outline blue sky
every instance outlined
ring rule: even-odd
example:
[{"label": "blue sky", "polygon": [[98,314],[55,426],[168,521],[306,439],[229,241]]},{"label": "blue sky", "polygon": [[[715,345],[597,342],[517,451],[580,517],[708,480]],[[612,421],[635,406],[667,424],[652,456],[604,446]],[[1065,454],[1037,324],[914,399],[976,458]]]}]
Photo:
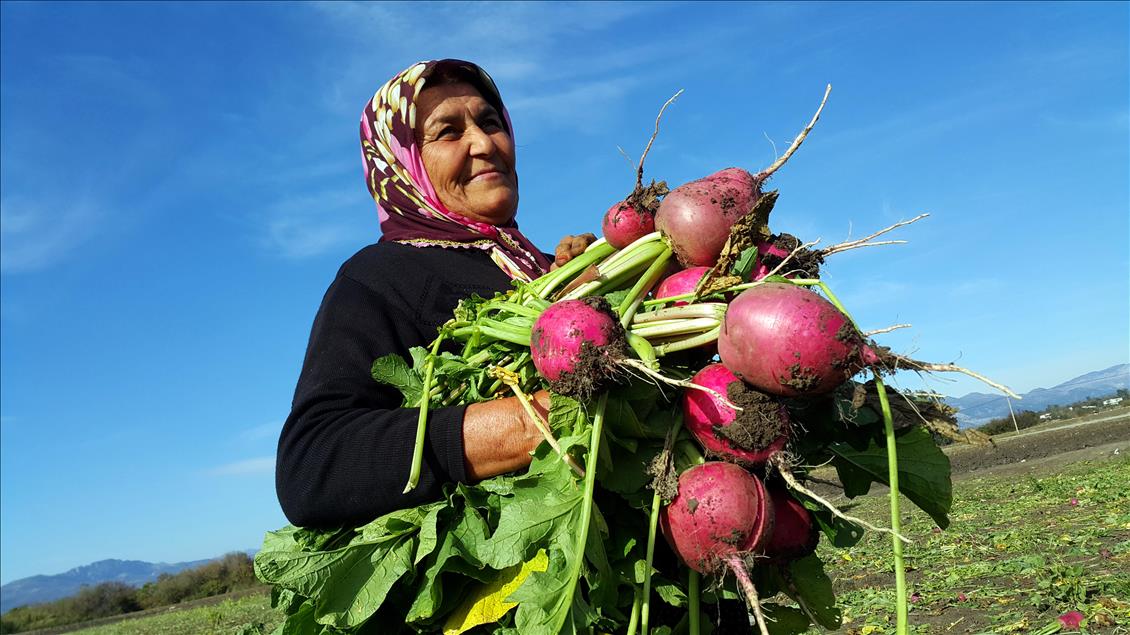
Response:
[{"label": "blue sky", "polygon": [[[754,171],[769,164],[809,119],[827,82],[835,85],[823,118],[802,149],[772,181],[781,191],[773,227],[830,244],[928,211],[933,217],[900,232],[910,245],[844,253],[827,264],[827,279],[865,329],[909,321],[915,327],[882,338],[896,349],[932,361],[960,361],[1024,392],[1130,359],[1129,13],[1127,4],[508,4],[30,4],[0,3],[2,242],[0,252],[0,514],[0,581],[62,570],[106,557],[178,562],[259,545],[263,531],[285,524],[273,493],[272,457],[318,303],[341,261],[379,236],[375,210],[361,177],[356,125],[363,104],[386,78],[420,58],[459,57],[479,62],[494,75],[512,112],[518,143],[522,228],[546,250],[563,234],[598,230],[601,212],[630,189],[634,176],[617,145],[638,158],[662,101],[683,88],[648,159],[647,175],[676,185],[734,164]],[[960,378],[928,385],[958,396],[981,387]]]}]

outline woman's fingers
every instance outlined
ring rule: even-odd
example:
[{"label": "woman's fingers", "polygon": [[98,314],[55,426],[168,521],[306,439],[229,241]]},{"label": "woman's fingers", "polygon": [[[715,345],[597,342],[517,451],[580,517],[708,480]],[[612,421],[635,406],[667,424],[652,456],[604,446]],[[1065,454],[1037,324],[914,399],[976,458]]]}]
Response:
[{"label": "woman's fingers", "polygon": [[583,252],[597,238],[591,232],[579,235],[572,235],[564,237],[558,245],[555,251],[555,263],[559,266],[565,264],[575,257]]}]

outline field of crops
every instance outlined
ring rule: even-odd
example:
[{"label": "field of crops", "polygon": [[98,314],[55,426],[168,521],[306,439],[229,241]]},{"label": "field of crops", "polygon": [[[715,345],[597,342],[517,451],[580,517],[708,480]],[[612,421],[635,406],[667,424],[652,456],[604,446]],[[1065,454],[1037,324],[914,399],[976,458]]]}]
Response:
[{"label": "field of crops", "polygon": [[[910,569],[908,576],[912,596],[911,621],[915,633],[1033,633],[1057,621],[1058,615],[1075,610],[1086,616],[1085,630],[1095,633],[1130,633],[1130,456],[1106,454],[1106,458],[1061,466],[1050,464],[1031,475],[1001,474],[955,482],[953,525],[939,533],[926,515],[916,510],[904,518],[904,531],[914,542],[906,551]],[[842,632],[861,635],[894,633],[892,574],[888,573],[890,544],[886,536],[872,535],[851,550],[822,552],[837,586],[845,621]],[[213,605],[79,631],[88,635],[104,635],[224,633],[269,632],[282,618],[270,608],[267,596],[254,595]],[[863,499],[853,513],[878,524],[887,523],[886,496],[872,495]]]}]

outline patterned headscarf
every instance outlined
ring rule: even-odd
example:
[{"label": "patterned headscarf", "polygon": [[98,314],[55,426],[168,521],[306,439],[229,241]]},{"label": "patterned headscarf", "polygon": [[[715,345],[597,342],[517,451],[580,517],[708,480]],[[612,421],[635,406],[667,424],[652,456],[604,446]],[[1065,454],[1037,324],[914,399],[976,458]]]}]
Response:
[{"label": "patterned headscarf", "polygon": [[440,201],[425,169],[415,137],[416,109],[415,103],[429,75],[442,66],[450,66],[464,71],[478,80],[474,85],[502,116],[509,134],[514,137],[511,123],[493,80],[475,64],[459,60],[446,59],[418,63],[399,73],[380,88],[363,111],[360,123],[361,147],[368,187],[377,204],[383,241],[391,241],[423,247],[476,248],[489,251],[494,262],[512,278],[527,280],[545,273],[550,263],[519,230],[514,220],[504,225],[493,225],[473,220],[446,208]]}]

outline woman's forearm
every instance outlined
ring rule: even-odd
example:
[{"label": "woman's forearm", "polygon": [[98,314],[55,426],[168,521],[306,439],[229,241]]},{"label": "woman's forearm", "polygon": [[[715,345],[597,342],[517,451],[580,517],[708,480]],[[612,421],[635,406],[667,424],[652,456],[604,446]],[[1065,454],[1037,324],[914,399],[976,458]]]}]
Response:
[{"label": "woman's forearm", "polygon": [[[541,442],[543,437],[515,397],[468,405],[464,413],[463,426],[463,440],[466,475],[470,480],[475,481],[518,470],[528,466],[531,460],[530,452]],[[543,417],[547,419],[550,400],[548,392],[540,391],[530,396],[532,405]]]}]

